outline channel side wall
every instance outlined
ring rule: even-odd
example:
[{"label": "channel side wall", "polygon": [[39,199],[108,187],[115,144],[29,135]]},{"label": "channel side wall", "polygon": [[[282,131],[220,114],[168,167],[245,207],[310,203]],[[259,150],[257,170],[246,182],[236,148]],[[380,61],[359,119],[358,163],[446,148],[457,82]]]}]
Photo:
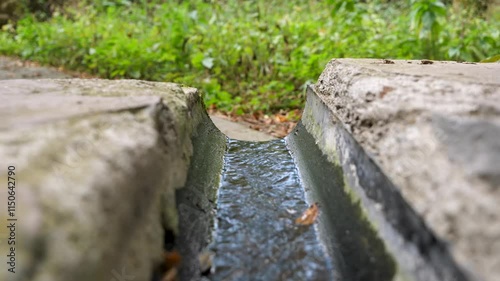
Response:
[{"label": "channel side wall", "polygon": [[[302,121],[332,163],[342,166],[344,175],[372,221],[395,255],[404,261],[404,244],[413,245],[418,253],[426,255],[438,267],[442,265],[442,280],[496,280],[500,273],[500,64],[471,64],[458,62],[337,59],[329,63],[315,84],[309,90],[307,102]],[[411,272],[419,269],[410,267],[405,270]]]}]

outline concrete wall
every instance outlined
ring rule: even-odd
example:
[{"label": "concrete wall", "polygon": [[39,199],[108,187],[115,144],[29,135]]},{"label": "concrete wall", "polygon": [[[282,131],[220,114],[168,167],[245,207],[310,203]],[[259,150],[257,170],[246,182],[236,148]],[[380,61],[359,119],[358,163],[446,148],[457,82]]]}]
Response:
[{"label": "concrete wall", "polygon": [[[163,262],[163,249],[165,230],[177,233],[178,219],[175,201],[175,190],[184,185],[193,150],[191,139],[202,120],[209,120],[196,90],[183,88],[175,84],[134,81],[74,80],[9,80],[0,83],[0,158],[2,163],[1,180],[6,185],[8,179],[7,166],[15,166],[15,208],[13,217],[8,216],[6,204],[9,195],[5,186],[0,191],[1,206],[0,217],[2,224],[0,246],[2,265],[0,280],[150,280],[154,267]],[[11,246],[6,239],[11,233],[4,226],[8,218],[15,218],[15,274],[7,272],[5,262]]]},{"label": "concrete wall", "polygon": [[[344,173],[360,187],[356,192],[367,209],[376,223],[378,214],[390,219],[390,210],[398,212],[385,198],[372,193],[382,192],[382,186],[372,185],[380,171],[390,181],[384,185],[392,185],[402,197],[441,241],[445,241],[452,256],[473,279],[494,281],[500,273],[500,64],[469,64],[449,62],[339,59],[331,61],[314,86],[312,98],[319,101],[308,101],[303,118],[306,127],[316,138],[323,151],[342,164],[367,156],[368,160],[344,166]],[[363,153],[357,155],[354,147],[339,141],[340,130],[345,130],[361,147]],[[342,129],[335,128],[334,123],[340,124]],[[403,224],[409,222],[402,221],[391,225]],[[410,232],[407,239],[413,239]]]}]

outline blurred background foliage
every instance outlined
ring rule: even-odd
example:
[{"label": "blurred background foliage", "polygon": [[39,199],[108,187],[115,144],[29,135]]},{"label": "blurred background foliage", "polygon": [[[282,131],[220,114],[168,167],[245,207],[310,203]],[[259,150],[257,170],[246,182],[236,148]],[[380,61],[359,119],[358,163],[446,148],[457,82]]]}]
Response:
[{"label": "blurred background foliage", "polygon": [[219,110],[239,114],[254,112],[274,112],[301,108],[304,102],[303,91],[306,84],[314,82],[330,59],[343,57],[362,58],[427,59],[469,61],[479,61],[500,53],[500,19],[499,0],[325,0],[290,0],[286,1],[266,0],[99,0],[4,0],[0,6],[0,54],[15,56],[47,64],[90,73],[105,78],[127,78],[176,82],[203,89],[206,105]]}]

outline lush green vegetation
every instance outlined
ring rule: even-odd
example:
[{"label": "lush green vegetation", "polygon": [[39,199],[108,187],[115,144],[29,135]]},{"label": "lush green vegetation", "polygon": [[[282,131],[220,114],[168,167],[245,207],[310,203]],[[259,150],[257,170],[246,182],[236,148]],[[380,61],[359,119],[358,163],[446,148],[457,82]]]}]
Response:
[{"label": "lush green vegetation", "polygon": [[315,81],[330,58],[347,57],[422,59],[435,59],[477,61],[500,53],[500,22],[497,15],[482,16],[473,10],[445,4],[438,0],[404,1],[344,1],[290,0],[204,1],[200,0],[178,1],[155,1],[99,0],[92,5],[74,4],[54,14],[49,20],[41,21],[29,13],[15,24],[5,25],[0,33],[0,53],[87,72],[106,78],[128,78],[176,82],[204,89],[206,104],[221,110],[240,113],[257,111],[272,112],[302,107],[304,86]]}]

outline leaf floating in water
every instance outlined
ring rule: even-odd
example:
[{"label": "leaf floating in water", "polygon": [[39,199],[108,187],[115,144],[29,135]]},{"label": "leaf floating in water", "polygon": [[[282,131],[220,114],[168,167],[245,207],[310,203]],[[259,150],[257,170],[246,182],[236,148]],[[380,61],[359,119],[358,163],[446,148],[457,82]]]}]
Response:
[{"label": "leaf floating in water", "polygon": [[318,208],[318,204],[317,202],[313,204],[306,210],[304,212],[300,217],[295,220],[295,223],[299,225],[303,225],[306,226],[310,225],[314,223],[318,215],[319,210]]}]

